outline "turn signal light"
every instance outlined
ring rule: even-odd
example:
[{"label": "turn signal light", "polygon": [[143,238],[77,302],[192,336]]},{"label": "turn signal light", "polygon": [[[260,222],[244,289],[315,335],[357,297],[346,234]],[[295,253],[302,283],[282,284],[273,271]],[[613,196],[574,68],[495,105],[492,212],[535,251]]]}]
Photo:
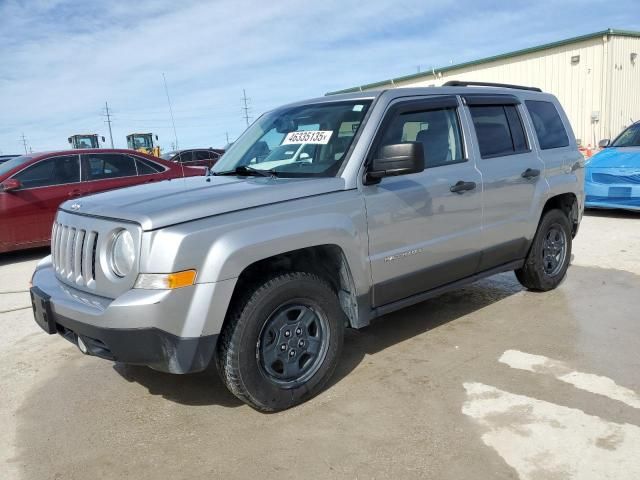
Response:
[{"label": "turn signal light", "polygon": [[197,273],[196,270],[186,270],[184,271],[166,274],[151,274],[147,273],[139,274],[134,287],[138,289],[175,289],[193,285],[195,281]]}]

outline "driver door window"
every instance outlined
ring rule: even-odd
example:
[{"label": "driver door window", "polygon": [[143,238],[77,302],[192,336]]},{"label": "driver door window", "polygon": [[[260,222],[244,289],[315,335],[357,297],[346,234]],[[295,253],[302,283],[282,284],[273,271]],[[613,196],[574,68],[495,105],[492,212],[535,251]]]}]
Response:
[{"label": "driver door window", "polygon": [[445,108],[416,112],[412,111],[397,114],[386,128],[378,152],[384,146],[394,144],[412,142],[422,142],[425,159],[425,168],[430,168],[457,163],[464,161],[460,128],[455,107]]},{"label": "driver door window", "polygon": [[191,151],[180,152],[178,159],[178,163],[188,163],[193,161],[193,152]]},{"label": "driver door window", "polygon": [[72,156],[55,157],[43,160],[35,164],[20,172],[13,177],[21,182],[23,189],[35,188],[75,183],[80,182],[80,173],[78,155],[70,155]]}]

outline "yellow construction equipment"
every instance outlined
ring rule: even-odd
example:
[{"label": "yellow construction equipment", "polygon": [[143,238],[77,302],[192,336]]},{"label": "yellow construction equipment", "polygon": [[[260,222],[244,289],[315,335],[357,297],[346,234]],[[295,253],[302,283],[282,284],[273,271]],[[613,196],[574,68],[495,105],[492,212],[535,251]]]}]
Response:
[{"label": "yellow construction equipment", "polygon": [[[99,136],[96,134],[76,134],[68,138],[68,142],[72,147],[74,149],[93,149],[100,148],[99,141]],[[102,135],[101,139],[104,144],[105,141],[105,137]]]},{"label": "yellow construction equipment", "polygon": [[[134,133],[127,135],[127,148],[138,151],[159,157],[160,157],[160,147],[154,144],[154,135],[151,133]],[[158,141],[158,137],[156,134],[155,137],[156,142]]]}]

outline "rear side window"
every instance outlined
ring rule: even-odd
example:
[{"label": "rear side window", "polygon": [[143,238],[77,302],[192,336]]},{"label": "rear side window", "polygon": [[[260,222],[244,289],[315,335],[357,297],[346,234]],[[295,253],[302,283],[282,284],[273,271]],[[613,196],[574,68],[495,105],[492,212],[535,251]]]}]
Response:
[{"label": "rear side window", "polygon": [[80,182],[80,176],[79,159],[78,155],[54,157],[43,160],[31,166],[20,172],[13,177],[21,182],[23,189],[31,188],[51,186],[75,183]]},{"label": "rear side window", "polygon": [[163,171],[163,168],[157,164],[153,162],[136,157],[135,159],[138,175],[144,175],[157,173]]},{"label": "rear side window", "polygon": [[133,158],[127,155],[115,154],[101,154],[86,154],[86,160],[87,164],[86,179],[90,181],[133,176],[137,175],[135,163]]},{"label": "rear side window", "polygon": [[545,101],[539,101],[527,100],[525,103],[532,120],[540,146],[544,150],[569,146],[569,139],[563,123],[557,110],[553,103]]},{"label": "rear side window", "polygon": [[515,105],[478,105],[469,107],[477,137],[480,151],[482,158],[487,158],[517,154],[529,151],[522,123],[519,114]]},{"label": "rear side window", "polygon": [[209,160],[211,157],[210,153],[207,151],[195,151],[195,160],[199,161],[204,160]]}]

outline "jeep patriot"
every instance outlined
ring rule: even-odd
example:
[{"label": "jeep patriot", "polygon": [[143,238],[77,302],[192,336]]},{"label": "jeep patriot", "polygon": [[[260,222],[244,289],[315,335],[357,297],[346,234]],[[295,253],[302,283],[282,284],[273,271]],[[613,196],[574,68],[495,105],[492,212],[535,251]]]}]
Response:
[{"label": "jeep patriot", "polygon": [[584,206],[584,165],[567,118],[556,98],[531,87],[451,82],[439,88],[403,88],[331,96],[290,104],[264,114],[249,127],[206,175],[133,187],[68,201],[60,206],[52,231],[51,254],[39,263],[33,276],[31,293],[35,319],[46,332],[67,338],[86,354],[174,373],[200,372],[214,361],[226,386],[237,397],[259,411],[278,411],[298,404],[318,393],[333,373],[340,356],[345,328],[364,328],[374,318],[499,272],[514,270],[518,280],[529,290],[546,291],[555,288],[565,276]]}]

